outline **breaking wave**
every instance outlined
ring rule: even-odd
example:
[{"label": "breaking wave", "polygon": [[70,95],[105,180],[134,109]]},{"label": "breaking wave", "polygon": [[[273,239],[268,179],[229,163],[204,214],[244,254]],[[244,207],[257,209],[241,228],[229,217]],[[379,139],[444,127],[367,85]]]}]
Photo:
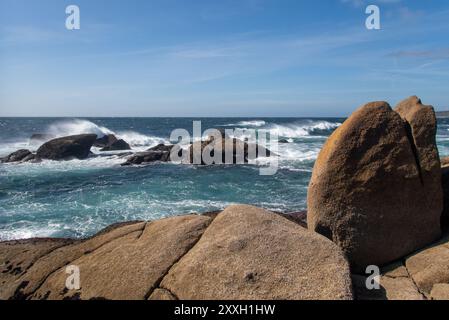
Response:
[{"label": "breaking wave", "polygon": [[95,134],[100,138],[109,134],[113,134],[120,139],[122,139],[129,143],[133,147],[150,147],[162,143],[167,143],[167,140],[159,137],[145,135],[134,131],[121,131],[115,132],[106,127],[100,126],[90,121],[86,120],[75,119],[55,123],[49,126],[46,133],[58,137],[81,134]]}]

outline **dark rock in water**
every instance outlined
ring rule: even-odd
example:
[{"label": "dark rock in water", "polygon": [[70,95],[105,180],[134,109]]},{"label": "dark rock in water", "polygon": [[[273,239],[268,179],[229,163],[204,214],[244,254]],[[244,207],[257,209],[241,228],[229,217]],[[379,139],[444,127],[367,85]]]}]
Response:
[{"label": "dark rock in water", "polygon": [[281,139],[277,142],[284,144],[288,143],[290,142],[286,139]]},{"label": "dark rock in water", "polygon": [[[188,162],[196,164],[206,164],[202,156],[204,152],[208,154],[213,158],[216,152],[221,153],[221,164],[235,164],[242,162],[247,164],[249,160],[253,160],[260,156],[274,156],[271,151],[259,145],[253,143],[249,143],[235,138],[225,138],[221,140],[217,140],[209,138],[208,140],[195,142],[189,147],[189,157]],[[232,155],[231,163],[226,159],[226,154]],[[242,159],[238,159],[239,154],[238,153],[240,149],[242,152]],[[256,150],[253,155],[250,150]]]},{"label": "dark rock in water", "polygon": [[143,152],[139,152],[131,156],[127,160],[122,166],[133,165],[137,165],[159,161],[162,162],[168,162],[171,160],[171,156],[172,152],[177,152],[177,156],[180,157],[182,156],[182,151],[180,147],[176,145],[176,150],[174,145],[165,145],[161,144],[152,148],[147,151]]},{"label": "dark rock in water", "polygon": [[135,165],[139,165],[145,163],[149,163],[159,161],[164,161],[164,157],[166,153],[161,151],[147,151],[145,152],[139,152],[128,158],[126,162],[122,164],[122,166]]},{"label": "dark rock in water", "polygon": [[42,159],[59,160],[74,159],[72,158],[83,159],[88,158],[91,147],[97,138],[96,134],[84,134],[78,135],[70,136],[54,139],[46,143],[39,148],[37,152],[37,156]]},{"label": "dark rock in water", "polygon": [[101,151],[114,151],[129,150],[131,149],[130,145],[122,139],[120,139],[105,147],[100,150]]},{"label": "dark rock in water", "polygon": [[148,149],[147,151],[156,151],[169,152],[173,149],[174,145],[170,145],[160,144],[156,146]]},{"label": "dark rock in water", "polygon": [[32,155],[31,151],[30,151],[26,149],[22,149],[12,153],[6,157],[1,159],[2,164],[3,163],[7,163],[16,162],[22,161],[29,156]]},{"label": "dark rock in water", "polygon": [[41,162],[41,159],[35,154],[29,154],[29,155],[24,158],[23,158],[21,162],[32,162],[34,163]]},{"label": "dark rock in water", "polygon": [[177,146],[175,151],[174,145],[157,144],[159,145],[151,148],[144,152],[138,152],[128,158],[126,162],[122,164],[122,166],[137,165],[141,164],[154,162],[158,161],[165,162],[170,162],[170,156],[172,152],[177,152],[177,156],[180,157],[182,156],[182,152],[181,148]]},{"label": "dark rock in water", "polygon": [[119,141],[118,140],[114,134],[109,134],[99,138],[94,142],[93,146],[99,148],[103,148],[111,145],[117,141]]},{"label": "dark rock in water", "polygon": [[329,238],[341,247],[347,256],[355,272],[364,272],[367,265],[382,266],[405,256],[431,243],[441,236],[440,221],[443,204],[440,163],[435,141],[436,121],[433,107],[422,105],[415,96],[399,104],[394,112],[387,102],[375,102],[367,104],[355,112],[330,136],[320,153],[315,164],[308,191],[308,228]]},{"label": "dark rock in water", "polygon": [[55,138],[55,136],[50,134],[46,134],[36,133],[38,134],[33,134],[30,138],[30,142],[32,143],[45,142]]}]

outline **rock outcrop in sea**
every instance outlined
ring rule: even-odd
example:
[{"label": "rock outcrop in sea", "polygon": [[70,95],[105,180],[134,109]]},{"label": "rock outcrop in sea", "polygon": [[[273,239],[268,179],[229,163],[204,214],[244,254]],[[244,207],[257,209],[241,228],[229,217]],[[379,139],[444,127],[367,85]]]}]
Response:
[{"label": "rock outcrop in sea", "polygon": [[[195,142],[189,147],[188,154],[189,155],[188,162],[195,164],[208,164],[203,157],[204,154],[210,155],[213,158],[216,152],[221,155],[219,158],[221,164],[237,164],[248,163],[248,161],[253,160],[259,157],[266,157],[275,156],[271,151],[260,145],[234,138],[231,138],[221,132],[221,137],[216,138],[212,135],[205,140]],[[216,164],[214,162],[210,164]]]},{"label": "rock outcrop in sea", "polygon": [[54,139],[49,141],[44,144],[38,149],[36,154],[38,158],[42,159],[59,160],[64,160],[76,158],[77,159],[85,159],[89,156],[91,147],[96,140],[98,135],[92,134],[83,134],[79,135],[70,136]]},{"label": "rock outcrop in sea", "polygon": [[21,149],[17,151],[16,151],[5,157],[0,159],[0,162],[3,163],[24,162],[29,161],[35,158],[35,154],[34,156],[31,151],[26,149]]}]

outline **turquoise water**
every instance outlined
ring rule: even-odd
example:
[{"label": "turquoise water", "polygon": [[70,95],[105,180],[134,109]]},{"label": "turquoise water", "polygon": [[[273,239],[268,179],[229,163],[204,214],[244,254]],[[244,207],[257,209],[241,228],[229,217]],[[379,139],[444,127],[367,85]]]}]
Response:
[{"label": "turquoise water", "polygon": [[[336,118],[328,119],[271,118],[246,119],[226,118],[191,119],[183,118],[113,118],[81,119],[31,118],[0,118],[0,158],[20,148],[37,149],[40,145],[30,145],[29,138],[33,133],[51,133],[59,136],[90,132],[101,134],[112,132],[129,142],[135,151],[143,150],[162,142],[167,143],[172,129],[184,128],[192,132],[192,120],[201,120],[203,129],[214,128],[262,128],[278,133],[280,137],[288,139],[290,143],[279,145],[279,171],[273,176],[259,176],[260,164],[211,166],[204,167],[176,164],[154,164],[142,167],[120,167],[123,160],[116,155],[93,150],[98,156],[87,159],[61,162],[47,161],[35,164],[0,164],[0,240],[34,237],[83,237],[91,235],[113,222],[139,219],[148,220],[185,213],[217,210],[234,203],[252,204],[274,210],[286,212],[306,209],[306,192],[314,162],[324,141],[344,120]],[[449,120],[440,119],[437,139],[441,155],[449,155]]]}]

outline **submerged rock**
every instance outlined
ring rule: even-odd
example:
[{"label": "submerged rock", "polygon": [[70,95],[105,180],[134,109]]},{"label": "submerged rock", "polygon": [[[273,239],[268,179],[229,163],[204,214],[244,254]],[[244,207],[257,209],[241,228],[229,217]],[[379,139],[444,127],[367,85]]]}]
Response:
[{"label": "submerged rock", "polygon": [[97,137],[95,134],[83,134],[81,135],[77,135],[64,137],[51,140],[40,147],[37,151],[37,156],[42,159],[59,160],[64,160],[76,158],[77,159],[84,159],[88,157],[91,148]]},{"label": "submerged rock", "polygon": [[127,150],[131,150],[131,148],[129,144],[122,139],[120,139],[106,146],[99,151],[118,151]]},{"label": "submerged rock", "polygon": [[340,246],[347,255],[354,270],[363,270],[369,265],[381,266],[400,258],[435,241],[440,235],[440,218],[443,206],[440,166],[435,140],[436,122],[433,108],[421,105],[419,100],[414,97],[401,103],[395,113],[386,102],[376,102],[367,104],[352,114],[350,118],[330,136],[320,153],[315,165],[308,192],[308,225],[310,229],[322,234],[331,239]]}]

